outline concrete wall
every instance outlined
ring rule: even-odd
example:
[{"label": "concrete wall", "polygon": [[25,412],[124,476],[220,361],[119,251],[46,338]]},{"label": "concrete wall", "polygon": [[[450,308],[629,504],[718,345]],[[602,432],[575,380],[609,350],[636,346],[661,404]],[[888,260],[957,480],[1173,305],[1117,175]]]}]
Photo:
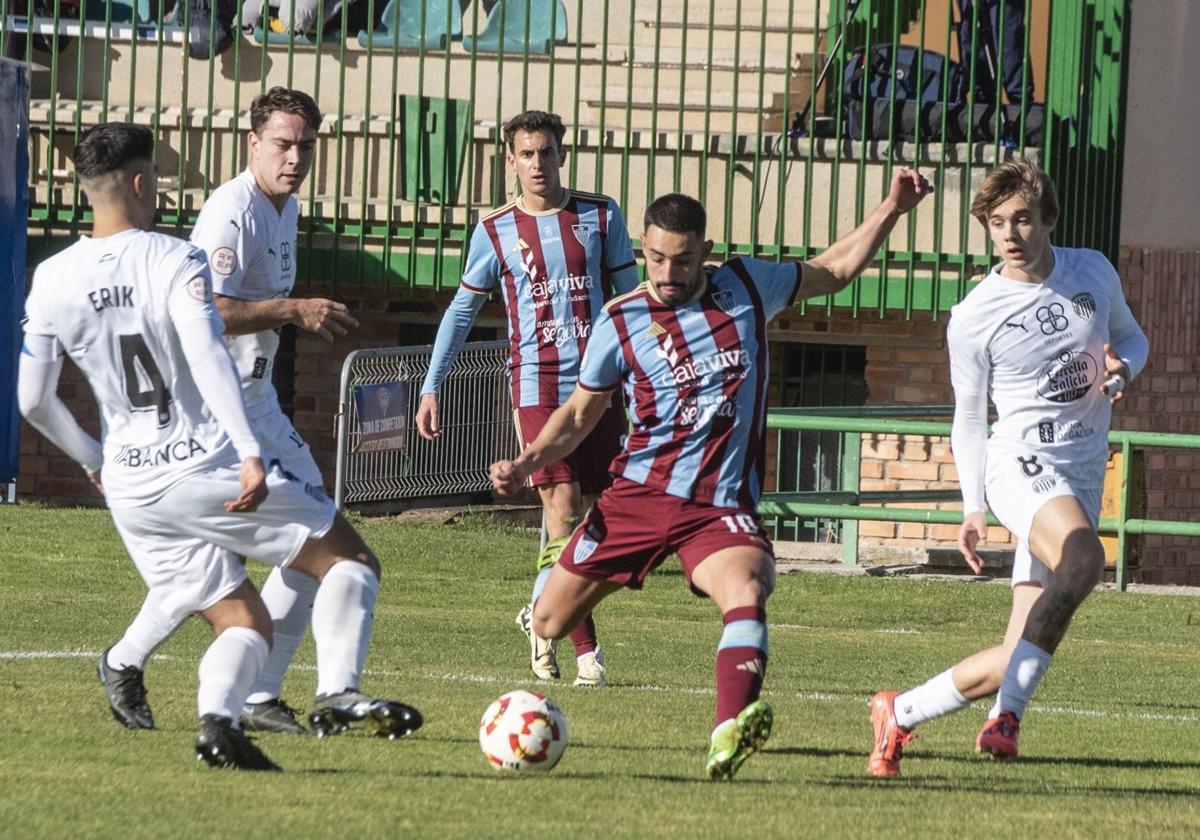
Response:
[{"label": "concrete wall", "polygon": [[1200,43],[1200,5],[1191,0],[1152,0],[1133,3],[1131,55],[1127,104],[1121,230],[1121,244],[1143,248],[1192,250],[1200,247],[1200,191],[1196,187],[1200,172],[1200,97],[1197,93],[1196,43]]}]

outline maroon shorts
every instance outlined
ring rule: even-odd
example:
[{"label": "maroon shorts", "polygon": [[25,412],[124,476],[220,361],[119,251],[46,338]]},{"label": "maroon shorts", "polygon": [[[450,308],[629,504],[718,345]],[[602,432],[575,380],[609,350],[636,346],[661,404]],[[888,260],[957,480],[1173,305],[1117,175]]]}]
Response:
[{"label": "maroon shorts", "polygon": [[[627,419],[619,396],[614,398],[615,406],[610,406],[593,430],[574,451],[561,460],[546,466],[530,475],[530,484],[535,487],[552,484],[579,483],[582,495],[598,494],[613,483],[608,467],[621,449],[621,438],[627,431]],[[516,409],[514,417],[518,440],[523,450],[536,438],[556,408],[548,407],[524,407]]]},{"label": "maroon shorts", "polygon": [[755,512],[714,506],[674,497],[656,489],[618,477],[609,489],[604,492],[572,535],[557,562],[573,574],[639,589],[649,572],[659,565],[673,552],[679,555],[689,587],[696,567],[710,555],[730,547],[753,547],[773,556],[773,547]]}]

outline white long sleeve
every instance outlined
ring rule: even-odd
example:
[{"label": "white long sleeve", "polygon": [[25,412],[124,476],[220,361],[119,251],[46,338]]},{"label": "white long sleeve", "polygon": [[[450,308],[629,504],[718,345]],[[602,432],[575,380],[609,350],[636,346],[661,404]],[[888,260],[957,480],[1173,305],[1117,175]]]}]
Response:
[{"label": "white long sleeve", "polygon": [[20,411],[27,421],[55,445],[89,472],[99,471],[103,464],[102,446],[80,426],[70,411],[57,395],[57,387],[63,364],[63,360],[57,340],[52,336],[27,334],[20,358],[18,390],[18,403]]},{"label": "white long sleeve", "polygon": [[985,475],[987,435],[987,394],[955,390],[955,408],[951,436],[951,445],[963,500],[964,514],[979,511],[986,511],[985,494]]},{"label": "white long sleeve", "polygon": [[[232,358],[222,338],[223,324],[215,309],[210,306],[208,317],[176,317],[176,308],[171,310],[182,350],[200,394],[218,422],[228,435],[240,459],[251,457],[261,457],[260,447],[248,420],[238,374]],[[174,295],[186,295],[186,291],[177,291]],[[183,303],[194,311],[194,304]]]}]

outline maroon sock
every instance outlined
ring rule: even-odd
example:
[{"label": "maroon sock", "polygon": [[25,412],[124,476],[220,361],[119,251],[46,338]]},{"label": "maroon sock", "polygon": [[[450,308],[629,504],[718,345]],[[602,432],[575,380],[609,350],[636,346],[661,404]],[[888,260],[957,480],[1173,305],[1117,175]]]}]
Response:
[{"label": "maroon sock", "polygon": [[765,609],[757,607],[738,607],[726,612],[722,618],[726,628],[717,652],[715,669],[717,693],[716,724],[735,717],[747,706],[759,697],[767,661],[766,644]]},{"label": "maroon sock", "polygon": [[598,646],[595,625],[592,615],[590,614],[569,634],[577,657],[596,650]]}]

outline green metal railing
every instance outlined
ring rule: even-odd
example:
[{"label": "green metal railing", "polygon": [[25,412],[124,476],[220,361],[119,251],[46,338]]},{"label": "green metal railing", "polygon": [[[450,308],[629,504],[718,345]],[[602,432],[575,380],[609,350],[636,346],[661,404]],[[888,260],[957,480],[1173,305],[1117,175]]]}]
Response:
[{"label": "green metal railing", "polygon": [[[764,493],[758,511],[766,517],[803,517],[841,520],[848,525],[841,533],[843,563],[858,563],[858,520],[959,525],[962,520],[961,510],[937,510],[897,507],[866,508],[860,504],[889,504],[909,502],[949,502],[962,501],[957,491],[925,490],[860,492],[861,436],[865,434],[908,435],[949,438],[951,423],[832,415],[825,411],[804,410],[804,414],[783,410],[770,410],[767,421],[768,429],[796,431],[834,431],[842,434],[842,492]],[[1099,532],[1117,536],[1115,572],[1117,586],[1123,590],[1128,583],[1127,538],[1131,535],[1200,536],[1200,523],[1131,517],[1133,453],[1135,448],[1162,447],[1200,450],[1200,436],[1179,434],[1129,431],[1109,431],[1109,445],[1119,447],[1123,455],[1118,515],[1099,518]],[[908,406],[910,414],[938,413],[938,407]],[[989,524],[1000,524],[989,514]],[[898,413],[889,406],[889,413]]]},{"label": "green metal railing", "polygon": [[[965,294],[969,279],[991,264],[990,245],[968,212],[969,198],[988,165],[1023,152],[1045,163],[1064,196],[1058,239],[1116,253],[1130,0],[1059,0],[1052,7],[1026,0],[1001,2],[1001,14],[1023,2],[1028,20],[1022,78],[1036,78],[1035,102],[993,111],[959,137],[950,71],[943,73],[907,125],[903,100],[888,99],[878,120],[869,91],[859,103],[843,81],[863,56],[884,55],[883,78],[906,74],[900,46],[912,45],[923,90],[927,56],[956,58],[952,3],[911,0],[769,0],[758,4],[701,0],[503,0],[486,20],[477,2],[462,21],[458,2],[363,0],[341,6],[320,37],[274,35],[260,25],[259,41],[238,34],[228,52],[206,61],[186,58],[181,33],[191,24],[188,4],[175,4],[183,19],[171,21],[166,0],[84,0],[32,21],[17,15],[22,0],[0,0],[0,48],[49,69],[35,74],[33,89],[34,160],[31,259],[38,259],[84,228],[90,217],[69,163],[69,149],[88,125],[111,118],[144,121],[159,135],[163,226],[186,234],[204,197],[244,166],[248,102],[269,85],[283,84],[311,91],[326,113],[316,167],[302,194],[300,280],[360,290],[367,283],[397,289],[456,286],[470,229],[479,212],[510,197],[498,125],[526,106],[555,110],[570,122],[568,182],[616,196],[637,236],[641,209],[658,193],[683,189],[707,202],[718,257],[747,253],[771,259],[811,258],[853,227],[881,195],[895,166],[916,164],[930,174],[938,193],[900,225],[868,274],[837,296],[803,303],[801,307],[847,307],[855,317],[938,316]],[[401,9],[417,10],[417,47],[363,35],[401,28]],[[526,37],[518,49],[490,51],[481,36],[535,30],[543,23],[549,40]],[[996,43],[980,35],[980,3],[972,4],[972,49],[1005,52],[1003,25]],[[960,65],[968,73],[966,112],[980,104],[975,62]],[[1044,132],[1036,139],[1030,119],[1045,106]],[[43,33],[47,51],[22,34],[31,27]],[[852,132],[846,114],[855,107],[863,115]],[[1004,100],[999,78],[989,98]],[[219,29],[214,3],[208,29]],[[332,0],[319,0],[319,20]]]}]

